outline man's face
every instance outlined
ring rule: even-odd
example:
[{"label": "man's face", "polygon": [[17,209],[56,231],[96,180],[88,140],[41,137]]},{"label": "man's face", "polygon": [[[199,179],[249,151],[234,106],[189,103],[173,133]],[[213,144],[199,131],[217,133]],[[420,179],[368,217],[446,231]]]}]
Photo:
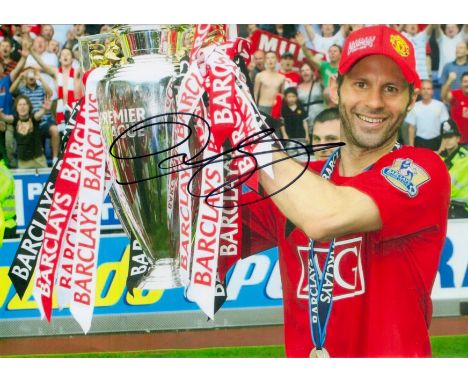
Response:
[{"label": "man's face", "polygon": [[428,101],[432,99],[433,97],[433,87],[432,82],[428,81],[424,81],[422,82],[421,91],[421,96],[424,101]]},{"label": "man's face", "polygon": [[322,24],[321,28],[322,34],[325,37],[329,37],[333,36],[334,28],[333,24]]},{"label": "man's face", "polygon": [[67,67],[71,65],[73,59],[72,52],[68,49],[63,49],[60,54],[60,64],[63,66]]},{"label": "man's face", "polygon": [[262,51],[256,51],[253,55],[253,60],[256,68],[260,70],[263,70],[265,66],[265,53]]},{"label": "man's face", "polygon": [[410,100],[409,86],[398,65],[391,59],[381,55],[372,55],[359,60],[344,77],[339,93],[339,106],[341,121],[347,144],[362,149],[376,149],[395,139],[397,132],[409,109],[413,107],[415,100],[415,95]]},{"label": "man's face", "polygon": [[41,35],[48,41],[52,40],[54,34],[54,30],[51,24],[46,24],[42,26],[41,31]]},{"label": "man's face", "polygon": [[[312,142],[313,145],[323,144],[336,143],[340,141],[340,122],[341,121],[338,119],[322,122],[316,122],[313,127]],[[316,151],[314,155],[317,160],[326,160],[331,154],[335,148],[330,148],[325,150]]]},{"label": "man's face", "polygon": [[75,33],[76,38],[77,37],[80,37],[84,35],[85,29],[85,25],[83,24],[75,24],[73,28]]},{"label": "man's face", "polygon": [[329,57],[331,63],[334,63],[339,62],[341,55],[340,49],[336,46],[331,46],[329,49],[328,53]]},{"label": "man's face", "polygon": [[33,43],[33,47],[34,49],[38,54],[42,54],[45,50],[46,48],[46,44],[45,39],[41,36],[37,36]]},{"label": "man's face", "polygon": [[47,48],[48,52],[52,53],[57,55],[59,51],[59,42],[56,40],[50,40]]},{"label": "man's face", "polygon": [[417,34],[418,29],[417,24],[405,24],[404,30],[408,33],[408,34],[413,35]]},{"label": "man's face", "polygon": [[445,32],[448,37],[454,37],[457,33],[458,35],[459,29],[457,24],[446,24],[446,27]]},{"label": "man's face", "polygon": [[31,87],[35,86],[36,84],[36,82],[35,73],[33,69],[27,69],[25,73],[26,84]]},{"label": "man's face", "polygon": [[463,76],[463,77],[461,81],[461,86],[462,92],[466,95],[468,95],[468,75]]},{"label": "man's face", "polygon": [[465,57],[466,57],[468,51],[466,42],[461,42],[456,45],[456,58],[458,59],[462,59]]},{"label": "man's face", "polygon": [[270,52],[265,55],[265,67],[269,69],[274,69],[276,65],[277,61],[276,54],[272,52]]},{"label": "man's face", "polygon": [[72,54],[73,52],[73,58],[74,58],[79,61],[80,59],[80,50],[78,49],[73,49]]},{"label": "man's face", "polygon": [[285,72],[290,72],[292,69],[294,62],[295,61],[291,58],[287,57],[285,58],[281,58],[280,63],[281,69]]},{"label": "man's face", "polygon": [[453,136],[449,136],[443,137],[442,141],[442,145],[450,152],[458,148],[460,137],[457,135],[451,135]]},{"label": "man's face", "polygon": [[10,41],[6,40],[5,40],[0,43],[0,56],[4,58],[9,58],[11,53],[12,47]]},{"label": "man's face", "polygon": [[17,104],[17,108],[16,110],[19,117],[22,118],[27,117],[29,114],[29,106],[26,100],[22,98],[22,99],[19,100]]},{"label": "man's face", "polygon": [[287,93],[285,100],[288,106],[292,106],[297,104],[297,98],[298,98],[296,94],[292,93]]}]

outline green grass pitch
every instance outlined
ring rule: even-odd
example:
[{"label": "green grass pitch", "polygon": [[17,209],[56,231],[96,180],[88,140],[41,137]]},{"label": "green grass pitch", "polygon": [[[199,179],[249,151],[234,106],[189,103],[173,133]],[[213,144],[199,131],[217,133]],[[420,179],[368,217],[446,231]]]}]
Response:
[{"label": "green grass pitch", "polygon": [[[239,347],[213,348],[186,350],[163,350],[147,351],[86,353],[34,356],[29,357],[89,358],[280,358],[285,356],[283,346],[257,346],[255,347]],[[462,335],[460,336],[438,336],[431,337],[431,341],[434,358],[468,358],[468,335]]]}]

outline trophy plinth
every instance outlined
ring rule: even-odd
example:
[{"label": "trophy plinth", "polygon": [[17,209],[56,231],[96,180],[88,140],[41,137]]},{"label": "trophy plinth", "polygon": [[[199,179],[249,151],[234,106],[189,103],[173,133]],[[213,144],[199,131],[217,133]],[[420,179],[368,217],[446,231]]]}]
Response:
[{"label": "trophy plinth", "polygon": [[168,258],[164,258],[156,261],[156,262],[150,270],[148,275],[144,277],[138,286],[139,289],[146,289],[151,290],[176,288],[182,286],[181,282],[180,277],[179,269],[174,259]]}]

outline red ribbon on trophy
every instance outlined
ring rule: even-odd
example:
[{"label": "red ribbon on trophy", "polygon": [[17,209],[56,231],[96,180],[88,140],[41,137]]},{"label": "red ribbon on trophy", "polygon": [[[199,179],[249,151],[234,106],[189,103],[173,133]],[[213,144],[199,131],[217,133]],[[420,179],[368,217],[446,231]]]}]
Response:
[{"label": "red ribbon on trophy", "polygon": [[[250,138],[261,133],[264,122],[257,109],[247,86],[244,75],[233,59],[239,56],[248,61],[250,48],[247,40],[241,39],[225,42],[226,26],[200,25],[195,32],[194,48],[191,53],[191,64],[182,82],[177,103],[179,107],[178,112],[182,111],[192,113],[196,110],[210,125],[210,137],[207,142],[204,129],[196,129],[201,144],[207,146],[203,153],[203,158],[223,158],[205,163],[201,173],[201,201],[196,229],[195,240],[187,297],[196,302],[211,319],[219,306],[215,301],[220,287],[223,283],[229,267],[237,261],[241,252],[241,210],[237,207],[243,181],[251,188],[258,190],[258,179],[256,175],[256,169],[263,164],[271,163],[271,144],[264,142],[260,143]],[[207,113],[203,104],[202,95],[205,91],[208,96]],[[190,107],[185,107],[188,99],[192,101]],[[258,159],[253,154],[263,152]],[[227,150],[231,154],[223,155]]]}]

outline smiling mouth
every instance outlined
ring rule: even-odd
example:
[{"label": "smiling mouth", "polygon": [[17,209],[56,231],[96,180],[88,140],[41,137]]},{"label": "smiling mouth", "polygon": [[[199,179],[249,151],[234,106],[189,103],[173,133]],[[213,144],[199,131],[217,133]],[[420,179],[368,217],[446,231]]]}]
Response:
[{"label": "smiling mouth", "polygon": [[358,114],[355,115],[361,120],[365,122],[376,124],[379,124],[383,122],[387,118],[372,118],[364,115]]}]

